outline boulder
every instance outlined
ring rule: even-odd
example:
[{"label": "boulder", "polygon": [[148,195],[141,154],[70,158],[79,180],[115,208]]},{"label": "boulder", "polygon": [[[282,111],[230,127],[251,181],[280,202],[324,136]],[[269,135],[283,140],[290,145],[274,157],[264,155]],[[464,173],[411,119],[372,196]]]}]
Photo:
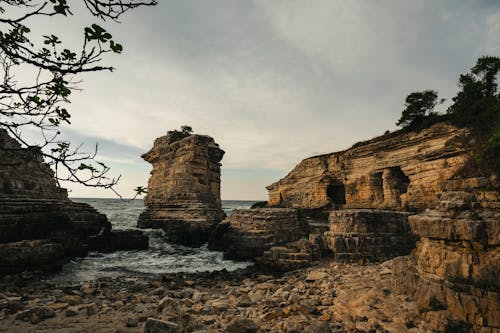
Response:
[{"label": "boulder", "polygon": [[329,218],[330,224],[330,230],[325,233],[325,235],[329,248],[333,251],[335,259],[345,261],[367,260],[372,261],[378,261],[398,256],[409,254],[415,243],[413,236],[411,235],[408,223],[408,217],[411,213],[373,209],[346,209],[344,210],[332,211]]},{"label": "boulder", "polygon": [[308,228],[307,224],[298,218],[297,210],[292,209],[270,208],[257,208],[253,209],[242,209],[236,210],[222,222],[217,227],[209,242],[209,248],[223,251],[226,258],[239,260],[254,259],[263,255],[264,251],[268,250],[272,247],[281,245],[298,240],[308,235]]}]

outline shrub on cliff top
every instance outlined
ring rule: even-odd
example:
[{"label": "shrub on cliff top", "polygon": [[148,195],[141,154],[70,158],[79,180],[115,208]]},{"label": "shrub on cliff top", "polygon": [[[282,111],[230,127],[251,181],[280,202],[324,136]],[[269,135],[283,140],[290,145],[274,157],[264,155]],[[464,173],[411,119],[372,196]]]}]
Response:
[{"label": "shrub on cliff top", "polygon": [[191,126],[183,125],[185,126],[181,126],[181,130],[180,131],[176,130],[168,131],[167,134],[169,137],[169,144],[180,140],[192,134],[193,130]]}]

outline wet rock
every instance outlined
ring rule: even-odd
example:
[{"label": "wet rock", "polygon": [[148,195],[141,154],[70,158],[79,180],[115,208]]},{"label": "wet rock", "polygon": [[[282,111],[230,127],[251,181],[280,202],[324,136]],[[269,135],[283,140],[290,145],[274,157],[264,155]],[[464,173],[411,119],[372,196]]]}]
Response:
[{"label": "wet rock", "polygon": [[25,240],[22,241],[0,244],[0,274],[8,272],[15,272],[27,269],[33,269],[54,270],[60,267],[65,259],[65,254],[63,246],[59,243],[56,243],[49,240]]}]

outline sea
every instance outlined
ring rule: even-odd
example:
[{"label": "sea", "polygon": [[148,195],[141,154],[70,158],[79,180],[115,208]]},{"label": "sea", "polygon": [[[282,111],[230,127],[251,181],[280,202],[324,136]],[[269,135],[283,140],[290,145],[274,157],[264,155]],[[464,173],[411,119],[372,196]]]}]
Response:
[{"label": "sea", "polygon": [[[197,248],[193,248],[170,243],[165,238],[163,231],[158,229],[140,229],[149,237],[149,249],[137,251],[119,251],[111,253],[104,253],[92,252],[86,257],[74,259],[64,265],[61,271],[50,276],[50,280],[60,284],[77,283],[107,277],[157,275],[168,273],[193,273],[207,271],[216,271],[224,269],[232,271],[250,266],[252,262],[237,262],[229,260],[224,260],[222,252],[208,250],[207,245]],[[136,223],[140,214],[145,208],[142,199],[134,200],[106,199],[90,199],[72,198],[73,201],[89,204],[102,213],[106,214],[114,229],[120,230],[136,229]],[[228,216],[236,209],[250,208],[255,201],[223,200],[222,205],[225,212]]]}]

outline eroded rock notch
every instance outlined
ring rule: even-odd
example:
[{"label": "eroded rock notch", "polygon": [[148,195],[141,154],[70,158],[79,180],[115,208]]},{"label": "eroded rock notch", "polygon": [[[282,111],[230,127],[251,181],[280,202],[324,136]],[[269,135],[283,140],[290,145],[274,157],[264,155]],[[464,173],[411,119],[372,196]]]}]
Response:
[{"label": "eroded rock notch", "polygon": [[192,134],[179,139],[168,134],[155,140],[153,148],[142,157],[154,166],[148,184],[148,193],[144,200],[147,209],[139,216],[138,227],[143,228],[160,228],[165,231],[168,239],[174,242],[186,245],[199,246],[206,242],[215,225],[225,217],[221,206],[220,191],[220,170],[222,157],[225,153],[210,136]]}]

